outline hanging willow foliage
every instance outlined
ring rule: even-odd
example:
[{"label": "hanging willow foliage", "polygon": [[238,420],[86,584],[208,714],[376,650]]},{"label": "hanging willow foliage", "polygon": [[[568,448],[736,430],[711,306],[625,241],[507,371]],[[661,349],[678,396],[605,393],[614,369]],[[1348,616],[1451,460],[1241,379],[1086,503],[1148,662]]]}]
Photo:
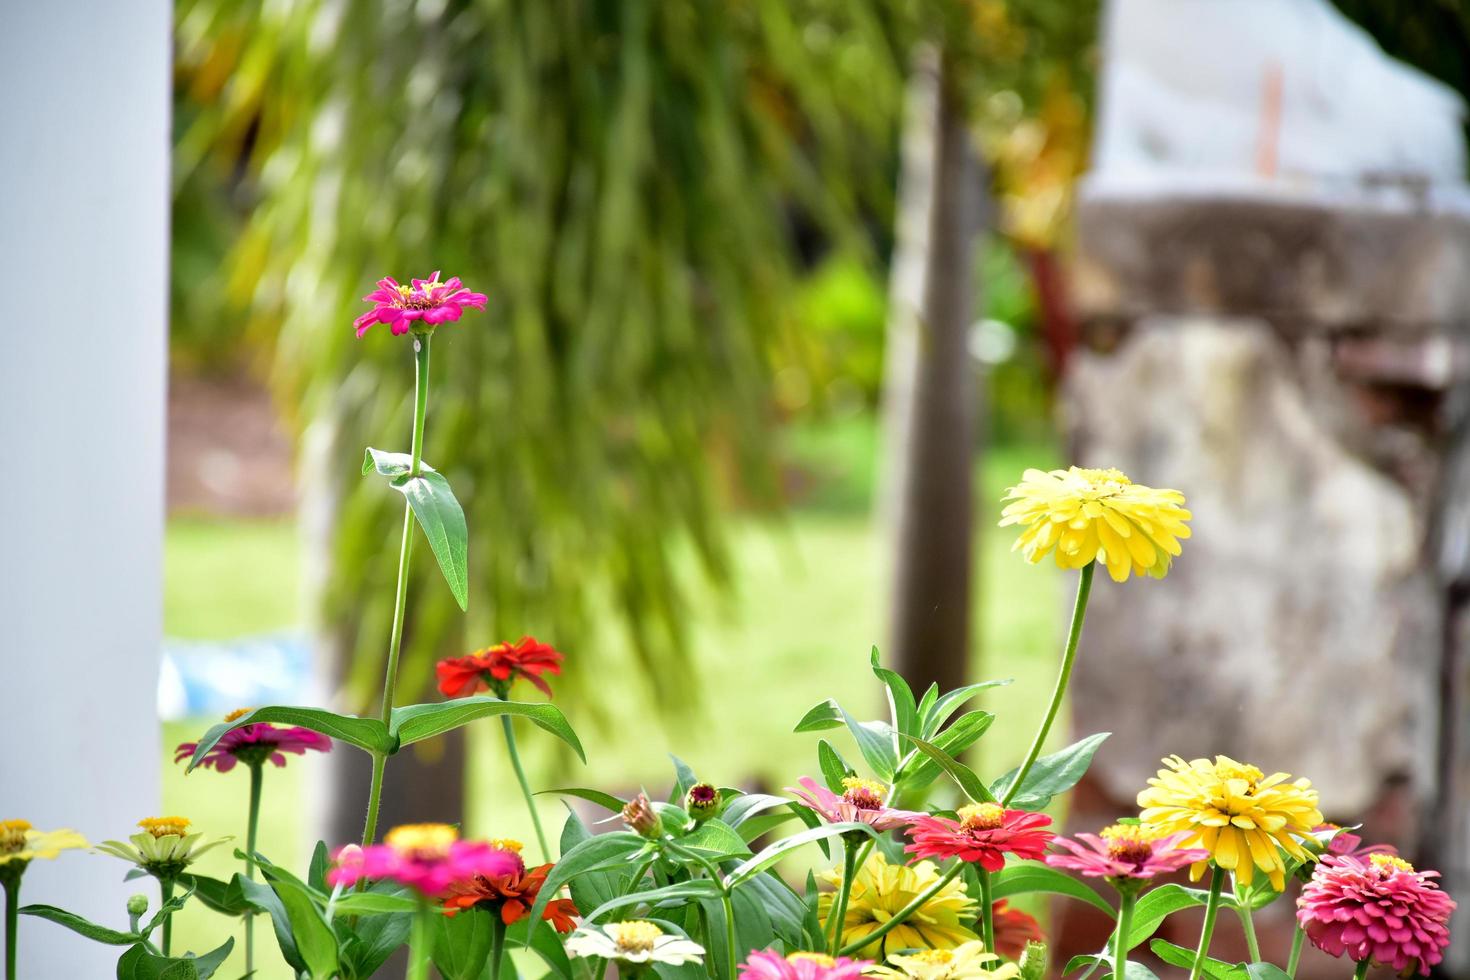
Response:
[{"label": "hanging willow foliage", "polygon": [[452,0],[237,4],[227,0],[180,0],[180,89],[200,94],[182,119],[176,179],[182,189],[243,161],[237,192],[256,200],[220,274],[222,292],[249,307],[252,332],[272,342],[280,391],[304,432],[304,521],[325,546],[325,564],[312,569],[322,633],[341,659],[352,700],[360,705],[379,674],[390,609],[399,498],[355,476],[364,445],[406,449],[412,370],[410,343],[376,330],[358,342],[349,327],[360,297],[379,276],[457,275],[490,297],[490,307],[436,333],[426,459],[448,475],[465,507],[470,529],[470,617],[461,617],[424,551],[415,566],[403,677],[428,677],[432,658],[534,630],[590,658],[590,640],[620,622],[645,673],[666,694],[686,678],[686,608],[692,570],[723,582],[731,563],[716,515],[722,497],[767,501],[774,491],[767,451],[770,358],[790,326],[788,300],[801,242],[863,236],[863,211],[885,228],[903,63],[881,0]]}]

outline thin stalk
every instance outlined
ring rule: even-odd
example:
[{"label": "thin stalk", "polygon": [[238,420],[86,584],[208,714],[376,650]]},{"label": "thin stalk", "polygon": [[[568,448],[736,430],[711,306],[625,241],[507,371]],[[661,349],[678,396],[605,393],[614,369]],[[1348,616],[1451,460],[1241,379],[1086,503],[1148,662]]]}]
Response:
[{"label": "thin stalk", "polygon": [[1199,945],[1188,980],[1196,980],[1201,974],[1204,961],[1207,956],[1220,904],[1226,873],[1224,869],[1217,867],[1213,873]]},{"label": "thin stalk", "polygon": [[1008,788],[1001,802],[1002,807],[1010,803],[1020,788],[1040,754],[1057,715],[1067,690],[1079,643],[1096,563],[1094,560],[1081,569],[1071,622],[1063,657],[1048,709],[1016,777]]},{"label": "thin stalk", "polygon": [[[246,845],[246,875],[249,880],[254,880],[256,867],[255,858],[263,779],[263,763],[254,763],[249,766],[251,776]],[[254,931],[253,910],[247,909],[245,916],[245,941],[246,975],[251,975],[254,969]]]},{"label": "thin stalk", "polygon": [[838,956],[851,956],[859,950],[876,942],[894,928],[901,924],[937,894],[959,874],[965,863],[961,861],[956,861],[954,865],[932,885],[872,932],[866,934],[838,951]]},{"label": "thin stalk", "polygon": [[1353,980],[1363,980],[1366,976],[1372,960],[1366,959],[1358,963],[1353,974]]},{"label": "thin stalk", "polygon": [[736,932],[731,891],[717,866],[696,852],[688,850],[669,841],[667,845],[669,850],[698,864],[719,887],[724,921],[726,945],[727,976],[733,979],[736,975]]},{"label": "thin stalk", "polygon": [[1254,927],[1251,909],[1245,904],[1238,904],[1238,912],[1246,937],[1251,963],[1261,962],[1259,946],[1256,931]]},{"label": "thin stalk", "polygon": [[552,854],[538,814],[533,795],[519,755],[511,717],[503,714],[501,720],[509,756],[533,823],[536,835],[542,854],[543,861],[552,861]]},{"label": "thin stalk", "polygon": [[499,914],[494,914],[493,919],[491,942],[489,980],[499,980],[501,972],[504,955],[506,932],[506,927]]},{"label": "thin stalk", "polygon": [[414,915],[409,942],[409,965],[405,980],[428,980],[430,956],[429,945],[429,917],[431,913],[428,904],[420,899],[419,906]]},{"label": "thin stalk", "polygon": [[18,897],[20,885],[19,875],[13,876],[7,875],[4,882],[5,902],[5,924],[6,931],[5,946],[6,980],[17,980],[18,919]]},{"label": "thin stalk", "polygon": [[[161,949],[162,955],[166,957],[170,955],[172,932],[172,912],[165,911],[162,926],[162,934]],[[166,907],[172,897],[174,888],[174,881],[170,878],[161,878],[159,882],[161,902],[161,908]]]},{"label": "thin stalk", "polygon": [[[395,701],[397,673],[407,601],[407,582],[412,550],[413,515],[411,507],[406,501],[397,575],[395,609],[391,631],[379,720],[389,726]],[[418,476],[421,468],[423,436],[427,409],[429,357],[429,335],[415,335],[415,411],[412,435],[410,476]],[[386,760],[386,756],[375,752],[362,845],[366,847],[375,841]]]},{"label": "thin stalk", "polygon": [[842,932],[857,864],[858,848],[852,841],[844,838],[844,873],[831,912],[831,919],[828,924],[828,947],[831,954],[835,956],[840,945]]},{"label": "thin stalk", "polygon": [[1300,923],[1297,922],[1294,929],[1292,944],[1286,971],[1287,975],[1294,980],[1303,948],[1306,934]]},{"label": "thin stalk", "polygon": [[1115,980],[1126,980],[1126,968],[1129,949],[1128,939],[1130,932],[1137,896],[1136,889],[1131,889],[1120,892],[1120,907],[1114,946],[1114,969],[1113,973]]},{"label": "thin stalk", "polygon": [[981,866],[976,866],[980,888],[982,939],[986,952],[991,953],[995,952],[995,941],[993,911],[993,894],[991,874],[987,869]]}]

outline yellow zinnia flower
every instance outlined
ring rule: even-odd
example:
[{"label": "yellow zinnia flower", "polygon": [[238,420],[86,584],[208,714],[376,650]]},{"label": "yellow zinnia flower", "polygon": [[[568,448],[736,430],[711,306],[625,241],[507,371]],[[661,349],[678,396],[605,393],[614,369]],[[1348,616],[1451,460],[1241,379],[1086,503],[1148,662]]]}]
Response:
[{"label": "yellow zinnia flower", "polygon": [[1183,507],[1185,496],[1176,490],[1155,489],[1136,484],[1117,469],[1086,469],[1073,466],[1066,470],[1026,470],[1020,483],[1007,491],[1000,526],[1019,524],[1025,527],[1011,550],[1021,550],[1026,560],[1036,564],[1052,553],[1059,567],[1078,570],[1095,560],[1106,567],[1114,581],[1125,581],[1131,573],[1161,578],[1168,572],[1171,560],[1181,552],[1178,539],[1189,538],[1191,513]]},{"label": "yellow zinnia flower", "polygon": [[[1318,808],[1318,794],[1305,777],[1288,783],[1289,775],[1279,772],[1265,778],[1259,768],[1222,756],[1188,761],[1174,755],[1163,760],[1165,766],[1137,798],[1142,822],[1168,834],[1188,832],[1178,847],[1207,849],[1218,867],[1234,872],[1240,885],[1250,885],[1257,867],[1266,873],[1275,889],[1283,891],[1285,870],[1282,852],[1301,862],[1316,860],[1297,838],[1307,838],[1323,818]],[[1208,862],[1197,862],[1191,866],[1191,878],[1198,881]]]},{"label": "yellow zinnia flower", "polygon": [[[933,861],[922,861],[911,866],[892,864],[876,850],[864,863],[854,880],[844,920],[840,945],[845,946],[871,933],[938,880],[941,875]],[[902,923],[854,955],[863,958],[882,959],[884,949],[949,949],[979,938],[973,931],[961,924],[962,918],[974,918],[977,903],[967,895],[963,882],[957,879],[950,882]],[[818,911],[824,923],[831,913],[835,895],[824,892],[820,897]],[[833,869],[818,877],[835,888],[840,887],[843,878],[840,870]]]},{"label": "yellow zinnia flower", "polygon": [[889,968],[877,968],[869,975],[900,980],[907,977],[916,980],[1013,980],[1021,974],[1016,964],[1003,964],[997,955],[986,951],[983,942],[974,940],[950,949],[932,949],[909,955],[893,955],[888,958]]},{"label": "yellow zinnia flower", "polygon": [[34,829],[30,823],[24,820],[0,820],[0,865],[16,862],[28,862],[35,859],[54,859],[63,850],[85,848],[90,844],[81,834],[69,829],[60,829],[52,831],[41,831]]}]

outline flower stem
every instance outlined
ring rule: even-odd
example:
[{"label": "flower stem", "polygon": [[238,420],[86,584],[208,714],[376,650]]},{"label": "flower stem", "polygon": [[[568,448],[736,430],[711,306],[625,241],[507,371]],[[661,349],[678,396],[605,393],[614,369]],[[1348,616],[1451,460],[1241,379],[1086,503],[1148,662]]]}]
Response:
[{"label": "flower stem", "polygon": [[[257,836],[263,779],[263,762],[250,764],[251,781],[247,825],[246,852],[246,875],[248,880],[255,880],[255,856],[257,845]],[[245,915],[245,941],[246,975],[251,975],[254,968],[254,931],[253,910],[247,908]]]},{"label": "flower stem", "polygon": [[405,980],[428,980],[430,955],[429,947],[429,917],[431,913],[428,903],[421,899],[414,915],[409,942],[409,964]]},{"label": "flower stem", "polygon": [[1371,963],[1371,959],[1366,959],[1357,963],[1353,976],[1353,980],[1363,980],[1366,976]]},{"label": "flower stem", "polygon": [[1259,946],[1251,911],[1248,904],[1238,904],[1238,913],[1245,933],[1251,962],[1261,962]]},{"label": "flower stem", "polygon": [[1303,948],[1306,935],[1304,930],[1299,921],[1295,925],[1289,958],[1286,970],[1287,975],[1294,980]]},{"label": "flower stem", "polygon": [[1137,896],[1136,888],[1120,891],[1120,905],[1114,944],[1114,968],[1113,975],[1116,980],[1126,980],[1126,968],[1129,949],[1129,938]]},{"label": "flower stem", "polygon": [[18,874],[14,876],[7,874],[4,881],[5,903],[5,948],[6,980],[17,980],[18,919],[18,898],[20,886],[20,878]]},{"label": "flower stem", "polygon": [[532,792],[519,755],[511,717],[503,714],[501,720],[509,757],[528,809],[542,854],[543,861],[552,861],[552,855],[537,810]]},{"label": "flower stem", "polygon": [[170,878],[159,878],[161,908],[163,912],[161,950],[164,957],[170,956],[172,932],[172,912],[166,908],[172,897],[174,888],[174,881]]},{"label": "flower stem", "polygon": [[491,942],[489,976],[491,980],[499,980],[504,956],[506,932],[506,926],[498,910],[492,911],[493,921]]},{"label": "flower stem", "polygon": [[[380,713],[380,719],[385,726],[390,725],[396,692],[396,679],[407,600],[407,582],[413,542],[413,515],[411,506],[405,501],[404,518],[397,575],[395,609],[391,631]],[[418,476],[421,468],[423,436],[427,409],[429,356],[429,335],[415,335],[415,411],[412,435],[410,476]],[[373,844],[376,833],[386,759],[386,755],[375,751],[363,840],[363,847]]]},{"label": "flower stem", "polygon": [[837,956],[851,956],[859,950],[873,944],[916,912],[955,878],[963,868],[964,862],[957,860],[950,869],[929,887],[872,932],[866,934],[839,950]]},{"label": "flower stem", "polygon": [[858,847],[844,836],[844,873],[831,912],[831,919],[828,925],[829,940],[828,944],[830,953],[835,956],[839,948],[853,881],[856,871]]},{"label": "flower stem", "polygon": [[995,953],[995,943],[992,890],[991,872],[982,866],[977,865],[976,869],[980,886],[981,922],[982,929],[981,936],[986,952]]},{"label": "flower stem", "polygon": [[1213,872],[1210,891],[1205,910],[1205,916],[1199,945],[1191,971],[1189,980],[1196,980],[1201,974],[1204,962],[1207,956],[1220,904],[1226,873],[1223,868],[1216,867]]},{"label": "flower stem", "polygon": [[1095,560],[1084,566],[1081,570],[1068,636],[1061,665],[1048,709],[1024,760],[1001,802],[1004,807],[1015,797],[1042,750],[1066,693],[1077,651],[1096,564]]}]

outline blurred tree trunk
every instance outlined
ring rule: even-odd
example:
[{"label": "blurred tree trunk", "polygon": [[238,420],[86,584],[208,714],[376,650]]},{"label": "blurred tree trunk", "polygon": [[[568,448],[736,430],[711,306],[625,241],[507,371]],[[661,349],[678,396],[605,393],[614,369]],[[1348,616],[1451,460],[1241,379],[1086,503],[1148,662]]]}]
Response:
[{"label": "blurred tree trunk", "polygon": [[936,681],[943,690],[960,685],[965,677],[969,638],[972,549],[972,482],[977,374],[966,349],[975,287],[972,275],[982,176],[961,111],[950,58],[927,48],[916,55],[906,114],[897,234],[891,284],[885,388],[886,482],[883,515],[895,546],[895,575],[892,587],[890,653],[897,670],[918,690]]}]

